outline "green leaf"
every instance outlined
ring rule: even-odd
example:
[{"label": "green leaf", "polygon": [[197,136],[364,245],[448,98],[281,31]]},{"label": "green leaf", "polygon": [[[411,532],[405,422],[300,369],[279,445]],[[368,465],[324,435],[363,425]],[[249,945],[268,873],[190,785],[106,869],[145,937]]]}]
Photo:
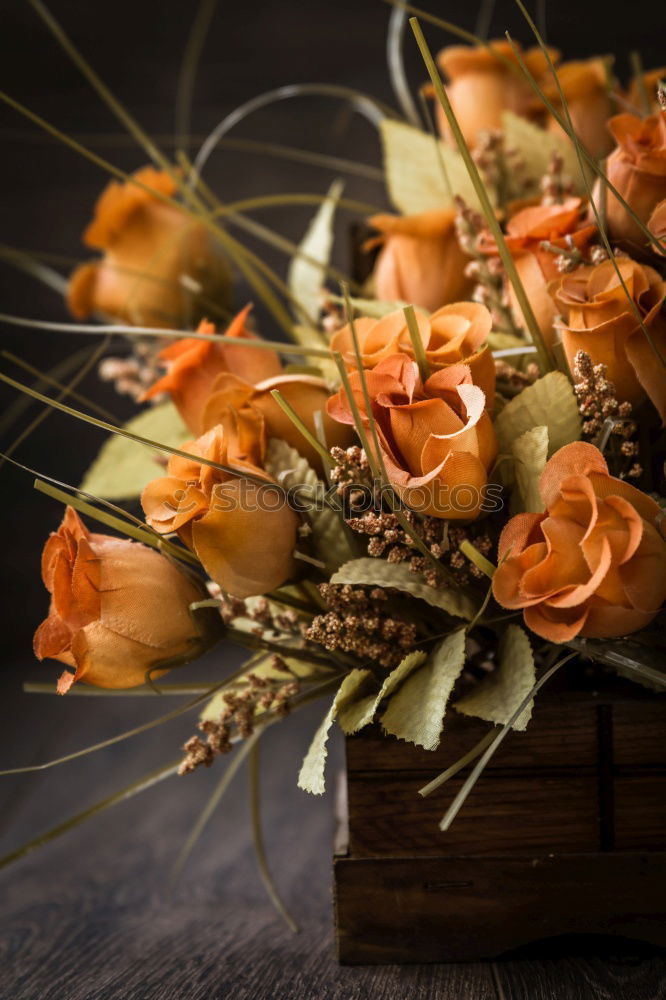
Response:
[{"label": "green leaf", "polygon": [[[86,473],[80,488],[91,495],[111,500],[131,499],[139,496],[150,481],[164,474],[164,465],[157,459],[164,458],[163,453],[155,452],[118,434],[113,434],[104,443],[96,459]],[[175,406],[169,401],[146,410],[128,422],[124,427],[131,432],[177,449],[192,436],[182,420]]]},{"label": "green leaf", "polygon": [[387,733],[430,750],[436,749],[439,744],[448,700],[454,685],[463,668],[465,660],[465,629],[458,629],[437,645],[422,668],[413,671],[397,692],[392,696],[382,717],[382,726]]},{"label": "green leaf", "polygon": [[[429,133],[386,117],[379,126],[383,149],[385,177],[390,199],[394,205],[402,214],[409,215],[434,210],[442,210],[454,207],[451,194],[459,195],[474,209],[481,207],[460,153],[452,147],[434,139]],[[447,185],[444,169],[450,186]],[[489,192],[492,200],[494,192]]]},{"label": "green leaf", "polygon": [[361,558],[345,563],[333,576],[330,582],[334,584],[352,584],[366,586],[389,587],[402,591],[427,602],[430,606],[440,608],[452,616],[470,619],[475,615],[475,605],[462,591],[447,587],[440,589],[433,588],[420,576],[411,572],[407,563],[390,563],[385,560],[373,558]]},{"label": "green leaf", "polygon": [[[524,197],[528,194],[538,192],[541,179],[548,170],[553,152],[557,152],[562,156],[564,163],[563,173],[575,184],[575,193],[584,194],[584,189],[577,157],[573,144],[567,137],[551,133],[521,117],[509,111],[504,111],[502,117],[506,150],[515,150],[520,154],[519,159],[525,166],[516,176],[517,186],[511,191],[515,197]],[[529,179],[531,183],[530,189],[526,190],[522,182]]]},{"label": "green leaf", "polygon": [[514,469],[517,489],[512,500],[517,497],[520,501],[514,512],[529,512],[540,513],[545,509],[539,490],[539,479],[547,462],[548,452],[548,428],[541,425],[527,431],[515,440],[512,445],[512,451],[515,461]]},{"label": "green leaf", "polygon": [[[376,712],[381,702],[386,698],[408,677],[410,673],[425,662],[427,654],[423,651],[413,651],[404,657],[400,664],[386,677],[379,691],[375,690],[343,707],[340,711],[338,718],[339,724],[345,734],[350,735],[358,731],[373,721]],[[366,671],[369,681],[374,679],[371,671]]]},{"label": "green leaf", "polygon": [[514,441],[527,431],[539,426],[546,426],[548,434],[548,458],[566,444],[581,439],[581,423],[576,398],[570,382],[564,374],[559,372],[550,372],[526,388],[510,401],[498,415],[495,422],[500,454],[511,454]]},{"label": "green leaf", "polygon": [[303,487],[298,493],[299,502],[309,507],[305,515],[312,532],[312,542],[316,555],[330,567],[334,569],[349,558],[350,550],[340,514],[324,503],[325,486],[308,463],[296,450],[280,439],[270,439],[264,464],[267,472],[287,490],[298,487]]},{"label": "green leaf", "polygon": [[327,755],[327,745],[329,732],[340,707],[349,701],[353,700],[360,687],[366,683],[369,670],[353,669],[344,679],[334,698],[329,710],[316,732],[302,764],[298,779],[298,787],[312,794],[319,795],[325,791],[325,766]]},{"label": "green leaf", "polygon": [[[504,726],[536,683],[535,666],[531,647],[527,634],[517,625],[510,623],[501,641],[499,649],[499,665],[496,671],[480,682],[474,690],[456,703],[454,707],[463,714],[476,717]],[[513,729],[524,732],[531,717],[534,702],[530,703],[513,724]]]},{"label": "green leaf", "polygon": [[[327,199],[322,202],[313,218],[299,247],[300,255],[295,255],[290,263],[288,273],[288,286],[292,295],[303,308],[306,314],[314,319],[318,317],[320,309],[320,291],[326,280],[326,267],[329,263],[334,235],[333,225],[336,208],[344,187],[343,181],[337,180],[330,187]],[[317,261],[318,265],[310,261]]]}]

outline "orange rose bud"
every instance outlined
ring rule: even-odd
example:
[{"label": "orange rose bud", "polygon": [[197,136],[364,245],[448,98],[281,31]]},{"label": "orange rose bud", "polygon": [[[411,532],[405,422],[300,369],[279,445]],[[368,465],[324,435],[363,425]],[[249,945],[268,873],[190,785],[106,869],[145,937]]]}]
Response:
[{"label": "orange rose bud", "polygon": [[[582,266],[550,284],[550,291],[562,315],[561,332],[563,345],[571,371],[577,351],[585,351],[595,364],[605,363],[608,377],[615,387],[615,398],[620,402],[639,403],[646,393],[659,412],[662,422],[666,422],[666,377],[663,367],[658,361],[630,305],[612,261],[608,260],[597,266]],[[639,264],[627,257],[619,257],[616,261],[624,282],[655,346],[663,357],[666,352],[666,323],[660,312],[666,296],[666,283],[653,268]]]},{"label": "orange rose bud", "polygon": [[641,77],[632,77],[626,96],[629,103],[638,110],[642,110],[644,102],[643,95],[646,94],[650,105],[651,113],[659,113],[660,107],[657,96],[657,86],[666,79],[666,66],[660,68],[644,72]]},{"label": "orange rose bud", "polygon": [[[492,318],[486,306],[472,302],[457,302],[446,305],[428,317],[422,312],[415,310],[420,335],[431,371],[435,372],[454,364],[463,363],[470,368],[473,382],[482,389],[486,397],[486,408],[492,409],[495,390],[495,366],[487,341],[492,325]],[[364,368],[372,368],[382,360],[396,354],[404,354],[414,359],[413,348],[403,310],[398,310],[378,320],[365,317],[356,320],[355,324]],[[340,352],[347,368],[351,371],[357,368],[351,326],[347,325],[334,333],[331,342],[331,350]]]},{"label": "orange rose bud", "polygon": [[[666,115],[662,113],[642,119],[631,114],[621,114],[610,119],[608,126],[617,144],[607,161],[606,176],[643,224],[647,222],[658,203],[666,197]],[[606,219],[611,236],[616,240],[627,240],[644,247],[646,243],[646,235],[610,189],[607,194]]]},{"label": "orange rose bud", "polygon": [[[238,339],[238,345],[185,337],[167,346],[157,357],[167,364],[167,373],[149,388],[142,398],[147,400],[162,393],[169,393],[189,429],[198,436],[211,426],[203,421],[203,410],[219,374],[230,373],[252,384],[282,373],[282,367],[277,354],[273,351],[243,346],[244,341],[255,339],[255,335],[244,326],[252,305],[247,305],[235,318],[224,332],[224,336]],[[211,334],[216,332],[213,324],[202,320],[197,332]]]},{"label": "orange rose bud", "polygon": [[656,207],[648,221],[648,228],[653,235],[660,241],[658,246],[655,244],[651,244],[652,251],[666,257],[666,199],[663,199]]},{"label": "orange rose bud", "polygon": [[[583,224],[585,201],[576,197],[568,197],[560,204],[546,205],[538,204],[523,208],[511,217],[507,223],[505,242],[515,260],[517,269],[541,332],[549,347],[553,347],[554,335],[553,327],[558,311],[548,289],[548,283],[560,275],[556,265],[557,254],[541,247],[544,241],[564,250],[573,247],[583,252],[597,232],[596,226]],[[512,285],[509,281],[507,289],[512,311],[519,326],[527,327]],[[489,232],[483,234],[479,247],[487,254],[498,255],[496,244]]]},{"label": "orange rose bud", "polygon": [[93,220],[84,233],[84,243],[105,252],[102,258],[79,266],[71,275],[67,295],[68,306],[75,317],[83,319],[97,310],[133,325],[171,328],[184,326],[193,312],[201,316],[200,297],[222,302],[230,299],[231,277],[228,265],[207,228],[192,218],[181,208],[152,196],[145,187],[170,197],[175,193],[176,184],[166,173],[147,167],[136,172],[134,176],[144,187],[138,187],[130,181],[121,184],[112,180],[98,199]]},{"label": "orange rose bud", "polygon": [[547,512],[540,514],[523,513],[509,520],[500,538],[498,554],[499,566],[493,578],[493,595],[504,608],[524,610],[525,625],[551,642],[565,642],[579,635],[592,638],[610,638],[638,631],[654,618],[666,596],[666,543],[654,524],[661,510],[655,501],[625,481],[610,476],[602,455],[592,444],[576,442],[562,448],[548,461],[540,480],[540,491]]},{"label": "orange rose bud", "polygon": [[[261,416],[228,408],[223,423],[213,428],[197,440],[181,445],[193,458],[172,456],[167,467],[167,475],[151,482],[144,490],[141,500],[148,524],[161,535],[176,532],[185,545],[195,552],[209,576],[225,590],[239,598],[267,593],[285,582],[294,572],[294,554],[299,519],[289,505],[282,490],[260,466],[263,456],[263,428]],[[200,458],[247,472],[259,482],[201,463]]]},{"label": "orange rose bud", "polygon": [[374,290],[376,298],[386,301],[403,301],[433,311],[445,303],[465,298],[471,290],[473,284],[464,274],[467,257],[460,248],[455,229],[456,213],[452,210],[426,212],[410,216],[397,216],[389,214],[379,214],[368,219],[369,224],[381,232],[380,238],[368,240],[367,247],[380,243],[382,247],[374,268]]},{"label": "orange rose bud", "polygon": [[[531,115],[533,92],[524,77],[510,45],[506,40],[491,41],[492,51],[485,46],[472,47],[463,45],[447,47],[440,52],[437,58],[440,68],[448,79],[447,93],[466,142],[472,146],[477,142],[480,131],[502,129],[502,112],[508,110],[520,115]],[[541,77],[547,68],[547,62],[539,47],[524,52],[523,58],[530,72],[537,78]],[[450,136],[448,123],[438,101],[436,105],[440,133],[446,137]],[[549,50],[554,62],[560,57],[556,50]]]},{"label": "orange rose bud", "polygon": [[318,452],[310,444],[273,397],[272,392],[277,389],[316,439],[318,435],[316,420],[317,411],[322,415],[324,435],[328,447],[346,447],[354,441],[352,432],[334,421],[327,415],[326,406],[330,394],[326,381],[319,377],[302,374],[284,374],[264,380],[254,386],[231,374],[221,374],[216,379],[201,411],[201,424],[204,431],[220,423],[230,406],[244,414],[255,414],[260,418],[266,437],[281,439],[300,453],[317,472],[323,473],[322,461]]},{"label": "orange rose bud", "polygon": [[68,506],[61,527],[47,539],[42,558],[42,574],[45,585],[52,597],[49,615],[34,634],[34,652],[39,659],[53,658],[76,670],[63,672],[58,683],[58,693],[65,694],[74,682],[80,680],[97,687],[117,689],[130,688],[143,684],[148,670],[154,678],[167,672],[159,666],[175,660],[192,658],[203,650],[203,641],[189,612],[189,604],[203,599],[203,591],[161,554],[141,544],[124,539],[89,532],[74,510]]},{"label": "orange rose bud", "polygon": [[[422,385],[416,363],[405,354],[392,354],[364,373],[383,462],[390,482],[405,503],[422,514],[443,518],[471,520],[479,515],[484,501],[488,470],[496,459],[497,447],[493,425],[485,409],[484,391],[472,383],[471,368],[462,364],[454,364],[435,373]],[[334,419],[347,424],[353,424],[352,410],[343,388],[329,400],[328,411]],[[363,420],[369,426],[360,374],[354,371],[350,376],[350,386]]]},{"label": "orange rose bud", "polygon": [[[590,154],[597,159],[605,157],[613,146],[606,124],[612,113],[612,106],[608,83],[608,60],[597,57],[588,60],[567,62],[557,69],[557,76],[565,98],[575,135]],[[552,78],[547,78],[541,88],[562,116],[560,93]],[[549,117],[547,128],[551,133],[562,136],[566,134],[554,118]],[[543,106],[539,98],[535,104]]]}]

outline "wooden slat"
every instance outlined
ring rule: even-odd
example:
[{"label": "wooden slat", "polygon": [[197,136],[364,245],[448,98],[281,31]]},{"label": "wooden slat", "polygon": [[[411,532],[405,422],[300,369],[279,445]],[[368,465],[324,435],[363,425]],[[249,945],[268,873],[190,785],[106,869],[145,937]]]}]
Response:
[{"label": "wooden slat", "polygon": [[461,852],[469,854],[523,854],[527,851],[591,851],[599,849],[599,826],[596,773],[588,768],[585,773],[549,774],[520,774],[496,771],[482,777],[449,831],[442,833],[437,825],[463,779],[453,779],[440,791],[424,799],[417,793],[429,775],[392,775],[385,773],[353,774],[349,783],[349,840],[351,855],[357,857],[412,855],[433,856]]},{"label": "wooden slat", "polygon": [[639,938],[661,946],[666,945],[666,901],[663,890],[666,867],[666,854],[579,854],[515,857],[468,857],[380,859],[337,859],[335,873],[339,955],[342,962],[355,964],[421,961],[457,961],[496,956],[534,941],[561,934],[611,934]]},{"label": "wooden slat", "polygon": [[[526,731],[510,733],[489,764],[489,768],[574,767],[595,765],[597,760],[596,703],[589,700],[585,702],[549,703],[535,707],[534,716]],[[427,771],[433,776],[446,768],[475,745],[490,729],[489,723],[450,712],[447,716],[440,746],[436,751],[427,751],[383,734],[378,724],[347,740],[347,766],[350,773],[357,771]]]}]

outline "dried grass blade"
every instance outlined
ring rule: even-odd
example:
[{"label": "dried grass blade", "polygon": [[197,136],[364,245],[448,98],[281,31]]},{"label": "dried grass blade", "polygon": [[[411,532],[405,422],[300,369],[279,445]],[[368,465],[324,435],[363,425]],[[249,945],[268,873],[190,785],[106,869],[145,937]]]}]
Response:
[{"label": "dried grass blade", "polygon": [[299,927],[287,908],[278,891],[270,872],[265,851],[261,820],[260,797],[260,767],[259,740],[251,746],[249,762],[250,782],[250,796],[252,831],[255,854],[261,878],[267,893],[273,905],[293,933],[298,933]]},{"label": "dried grass blade", "polygon": [[556,367],[550,351],[542,336],[530,303],[517,271],[513,258],[507,247],[501,228],[477,167],[470,153],[429,48],[416,18],[411,18],[410,22],[419,48],[437,96],[444,111],[484,213],[486,221],[495,241],[507,275],[512,285],[530,334],[535,345],[540,368],[544,374]]},{"label": "dried grass blade", "polygon": [[180,759],[168,764],[131,783],[119,791],[101,800],[92,806],[80,812],[0,858],[0,868],[5,867],[40,847],[44,846],[89,819],[126,800],[143,791],[147,790],[166,778],[176,774],[180,763]]}]

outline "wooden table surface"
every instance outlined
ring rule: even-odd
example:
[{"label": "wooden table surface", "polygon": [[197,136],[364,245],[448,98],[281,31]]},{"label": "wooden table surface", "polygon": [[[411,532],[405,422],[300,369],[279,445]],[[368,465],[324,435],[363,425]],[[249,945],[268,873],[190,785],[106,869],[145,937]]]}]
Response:
[{"label": "wooden table surface", "polygon": [[[185,778],[171,778],[108,811],[0,872],[0,997],[4,1000],[215,1000],[331,1000],[375,998],[507,1000],[652,1000],[666,996],[666,962],[637,945],[608,940],[549,942],[501,962],[454,965],[339,968],[334,957],[331,896],[334,776],[341,763],[341,746],[334,740],[329,769],[329,790],[324,798],[313,799],[296,789],[296,775],[303,752],[325,706],[318,703],[264,736],[262,783],[267,850],[275,879],[302,930],[292,935],[272,908],[258,878],[249,829],[246,774],[241,771],[210,823],[176,885],[170,885],[170,869],[193,822],[223,772],[221,765]],[[176,756],[179,744],[193,731],[193,711],[147,733],[44,773],[0,778],[0,850],[6,851]],[[181,702],[173,698],[78,698],[20,694],[20,679],[39,677],[43,671],[29,662],[13,668],[2,705],[3,766],[40,763],[162,715]]]}]

